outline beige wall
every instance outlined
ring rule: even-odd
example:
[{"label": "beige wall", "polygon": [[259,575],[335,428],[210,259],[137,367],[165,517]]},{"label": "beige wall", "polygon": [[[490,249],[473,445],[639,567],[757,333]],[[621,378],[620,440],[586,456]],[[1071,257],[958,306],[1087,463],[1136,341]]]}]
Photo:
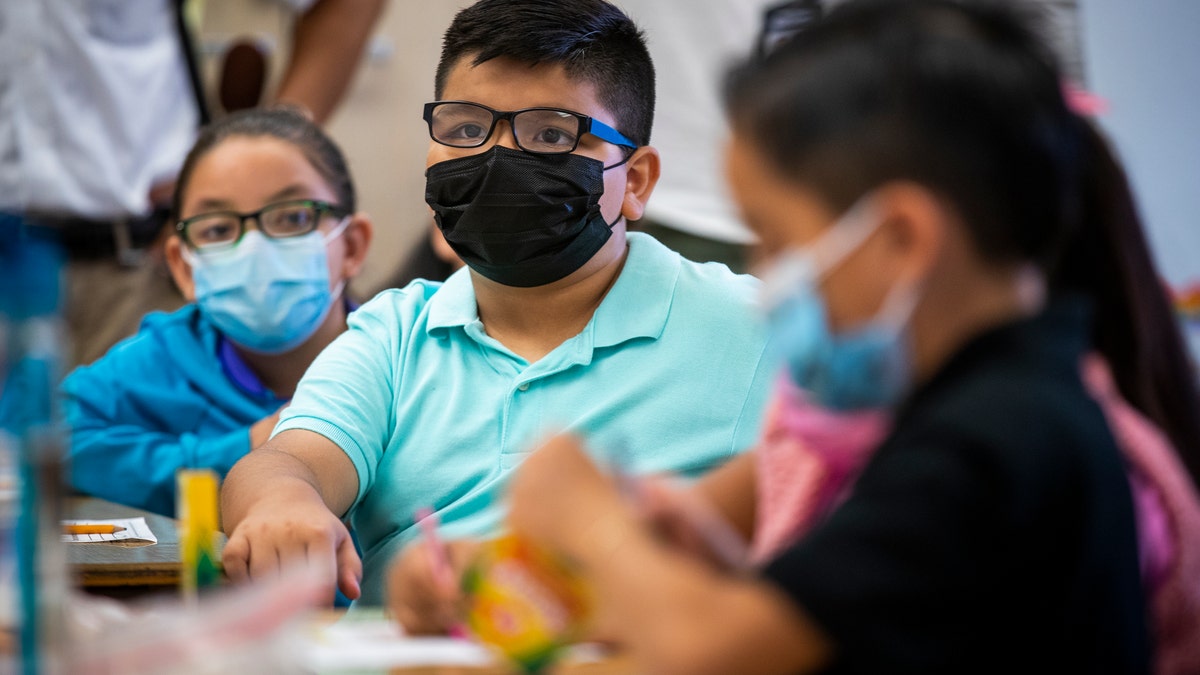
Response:
[{"label": "beige wall", "polygon": [[[327,128],[346,154],[358,188],[361,208],[371,214],[376,224],[376,237],[363,274],[352,284],[357,296],[364,299],[381,288],[430,221],[424,198],[424,161],[429,137],[420,116],[422,104],[432,98],[434,71],[440,49],[441,35],[458,9],[470,1],[432,0],[391,0],[363,63],[343,103]],[[274,0],[209,0],[203,3],[200,41],[206,80],[214,82],[220,66],[219,50],[237,36],[259,37],[270,47],[275,80],[286,61],[290,15]]]},{"label": "beige wall", "polygon": [[[361,207],[375,218],[377,235],[364,272],[352,286],[362,299],[382,288],[419,236],[425,233],[430,219],[423,199],[424,159],[429,137],[420,118],[421,104],[432,98],[433,78],[442,34],[455,13],[473,0],[391,0],[369,51],[343,103],[328,128],[347,154],[359,190]],[[280,0],[190,0],[201,8],[201,40],[206,76],[213,82],[219,63],[218,50],[232,38],[240,35],[263,36],[275,46],[273,56],[276,78],[286,60],[287,34],[291,17]],[[1054,10],[1060,42],[1067,35],[1067,61],[1078,71],[1078,44],[1074,36],[1077,0],[1039,0]],[[656,0],[684,4],[683,0]]]}]

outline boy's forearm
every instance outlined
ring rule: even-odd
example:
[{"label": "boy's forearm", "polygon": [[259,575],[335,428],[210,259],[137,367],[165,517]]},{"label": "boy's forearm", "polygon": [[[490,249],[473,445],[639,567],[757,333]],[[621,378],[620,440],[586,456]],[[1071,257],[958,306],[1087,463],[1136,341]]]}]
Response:
[{"label": "boy's forearm", "polygon": [[292,454],[272,448],[270,442],[239,460],[229,472],[221,489],[221,510],[223,526],[226,533],[232,532],[255,504],[267,499],[302,500],[310,499],[323,501],[317,479],[310,467]]},{"label": "boy's forearm", "polygon": [[305,430],[294,429],[281,432],[262,446],[243,457],[229,472],[221,492],[223,521],[226,532],[231,532],[255,504],[268,500],[274,501],[315,499],[320,501],[334,514],[343,517],[358,494],[358,475],[352,462],[338,446],[320,434]]}]

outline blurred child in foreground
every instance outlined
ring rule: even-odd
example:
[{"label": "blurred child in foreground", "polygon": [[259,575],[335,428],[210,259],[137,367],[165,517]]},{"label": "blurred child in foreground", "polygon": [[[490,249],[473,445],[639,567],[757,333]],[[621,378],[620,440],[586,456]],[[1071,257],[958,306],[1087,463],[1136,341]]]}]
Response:
[{"label": "blurred child in foreground", "polygon": [[[571,438],[558,438],[533,455],[513,482],[510,525],[578,562],[598,589],[601,625],[659,673],[926,672],[1149,672],[1152,658],[1138,560],[1138,530],[1130,482],[1164,455],[1171,460],[1161,501],[1195,494],[1169,440],[1195,476],[1195,395],[1186,377],[1177,333],[1148,334],[1170,320],[1155,283],[1138,300],[1112,301],[1126,282],[1112,279],[1115,269],[1152,272],[1120,169],[1093,128],[1066,107],[1051,56],[1020,19],[998,5],[931,1],[850,3],[760,64],[749,65],[732,78],[728,97],[735,133],[728,160],[734,192],[769,257],[766,298],[792,381],[817,403],[838,410],[878,409],[891,414],[891,429],[836,507],[789,533],[756,578],[729,575],[658,539]],[[753,527],[753,459],[741,459],[741,477],[730,467],[708,477],[701,491],[747,532]],[[1131,429],[1155,431],[1149,422],[1117,418],[1134,411],[1115,398],[1116,389],[1162,430],[1158,459],[1126,469],[1104,413],[1127,449],[1149,445],[1127,436]],[[1092,349],[1111,363],[1113,382]]]}]

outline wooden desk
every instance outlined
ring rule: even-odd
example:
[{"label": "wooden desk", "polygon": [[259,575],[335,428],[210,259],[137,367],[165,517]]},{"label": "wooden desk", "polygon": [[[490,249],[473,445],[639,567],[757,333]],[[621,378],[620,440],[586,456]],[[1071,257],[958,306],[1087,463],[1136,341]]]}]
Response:
[{"label": "wooden desk", "polygon": [[[71,497],[65,504],[64,517],[71,519],[102,519],[143,517],[158,540],[156,544],[139,547],[124,547],[101,543],[67,543],[68,563],[84,589],[125,589],[162,590],[179,584],[181,576],[181,562],[178,534],[178,521],[161,515],[91,497]],[[222,534],[219,545],[223,547],[225,539]]]}]

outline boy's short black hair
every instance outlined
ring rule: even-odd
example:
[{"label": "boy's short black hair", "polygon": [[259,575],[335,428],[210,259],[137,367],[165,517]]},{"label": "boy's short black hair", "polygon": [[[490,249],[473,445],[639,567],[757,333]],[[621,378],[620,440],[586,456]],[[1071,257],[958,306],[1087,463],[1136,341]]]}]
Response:
[{"label": "boy's short black hair", "polygon": [[568,76],[595,85],[601,104],[614,115],[617,129],[639,145],[649,144],[655,101],[655,78],[653,65],[641,31],[619,8],[603,0],[481,0],[457,13],[444,36],[443,47],[435,78],[435,97],[441,98],[450,72],[464,56],[472,55],[474,66],[498,57],[507,57],[533,65],[544,63],[562,64]]}]

